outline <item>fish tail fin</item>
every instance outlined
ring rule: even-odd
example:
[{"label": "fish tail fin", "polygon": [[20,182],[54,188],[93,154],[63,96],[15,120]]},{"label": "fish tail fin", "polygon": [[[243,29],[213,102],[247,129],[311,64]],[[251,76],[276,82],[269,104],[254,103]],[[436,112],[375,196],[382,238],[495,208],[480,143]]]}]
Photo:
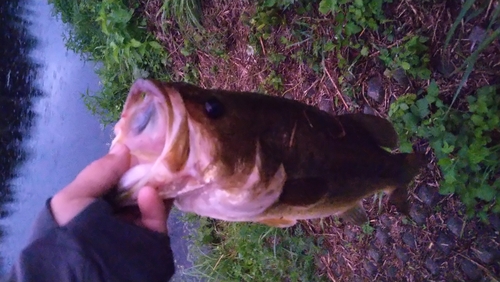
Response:
[{"label": "fish tail fin", "polygon": [[419,153],[403,153],[398,155],[401,159],[402,164],[399,177],[399,181],[396,187],[390,195],[389,199],[389,203],[395,206],[398,211],[408,216],[410,207],[408,200],[408,186],[410,183],[419,172],[421,167],[425,164],[425,158],[423,154]]}]

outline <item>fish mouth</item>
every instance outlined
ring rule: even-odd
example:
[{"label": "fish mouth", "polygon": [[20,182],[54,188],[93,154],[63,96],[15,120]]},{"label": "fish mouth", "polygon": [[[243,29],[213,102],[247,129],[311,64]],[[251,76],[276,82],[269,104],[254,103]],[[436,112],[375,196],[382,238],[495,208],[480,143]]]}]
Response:
[{"label": "fish mouth", "polygon": [[185,163],[189,152],[189,136],[185,106],[181,95],[174,89],[158,81],[145,79],[138,79],[132,85],[126,99],[120,119],[114,127],[115,137],[111,143],[110,150],[118,143],[122,143],[129,147],[131,154],[131,167],[122,177],[118,185],[119,202],[124,202],[136,199],[138,190],[147,185],[155,187],[162,186],[169,182]]}]

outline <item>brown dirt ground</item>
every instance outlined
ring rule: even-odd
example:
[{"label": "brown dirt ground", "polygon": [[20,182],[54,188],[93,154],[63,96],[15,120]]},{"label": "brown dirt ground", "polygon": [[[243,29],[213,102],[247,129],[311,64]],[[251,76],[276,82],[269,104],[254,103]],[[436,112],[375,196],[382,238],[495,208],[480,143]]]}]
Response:
[{"label": "brown dirt ground", "polygon": [[[252,30],[244,21],[257,10],[254,3],[241,0],[203,1],[203,25],[210,36],[202,39],[188,57],[180,53],[185,39],[173,20],[163,18],[159,11],[163,0],[143,0],[145,14],[149,23],[149,29],[167,48],[175,78],[180,80],[187,75],[195,75],[198,79],[197,83],[203,87],[245,91],[264,91],[273,95],[284,96],[317,106],[334,114],[363,111],[368,105],[376,115],[386,117],[391,101],[400,96],[426,87],[430,81],[409,79],[409,85],[404,87],[383,75],[385,68],[377,59],[378,52],[374,50],[366,57],[357,62],[351,73],[350,85],[357,86],[358,91],[352,98],[342,93],[343,86],[338,84],[338,77],[342,75],[336,67],[338,59],[332,54],[324,59],[325,71],[319,75],[306,62],[299,63],[289,58],[299,49],[312,50],[312,39],[285,50],[280,42],[280,37],[291,38],[290,24],[299,21],[318,26],[314,31],[315,38],[334,38],[333,31],[328,28],[333,18],[316,14],[304,16],[288,13],[284,15],[286,24],[273,29],[271,38],[259,41],[259,46],[253,55],[248,52]],[[322,222],[315,220],[301,223],[311,235],[325,238],[327,249],[324,255],[319,258],[320,275],[327,277],[332,281],[498,281],[500,276],[500,237],[498,224],[484,224],[476,220],[466,219],[463,215],[463,208],[455,196],[442,197],[437,193],[440,174],[431,151],[423,139],[415,144],[414,149],[427,153],[430,161],[411,189],[412,219],[404,220],[384,204],[380,215],[377,204],[369,198],[364,202],[375,231],[371,234],[365,234],[360,227],[346,225],[327,219]],[[438,71],[441,63],[446,62],[457,68],[470,53],[471,42],[467,38],[474,26],[485,24],[485,17],[479,17],[470,22],[459,25],[455,38],[447,49],[442,48],[448,30],[459,13],[461,5],[459,1],[430,1],[407,0],[395,2],[386,8],[387,15],[399,29],[396,39],[415,31],[429,37],[432,77],[438,82],[441,97],[450,100],[463,74],[459,72],[446,77]],[[467,95],[479,87],[500,81],[500,44],[497,40],[490,45],[480,58],[461,95]],[[367,96],[367,81],[374,76],[381,77],[383,98],[379,103]],[[383,47],[399,43],[390,43],[380,34],[366,31],[360,35],[367,41]],[[273,71],[283,78],[283,89],[276,90],[265,83]],[[272,53],[281,53],[287,58],[279,64],[271,64],[266,56]],[[340,51],[345,58],[352,59],[358,54],[347,48]],[[461,236],[453,235],[453,226],[462,232]],[[228,56],[221,56],[214,53],[217,48]],[[491,216],[492,221],[500,221],[499,216]],[[493,5],[498,5],[498,1],[491,1],[489,11]],[[427,187],[429,191],[423,192],[422,187]],[[189,63],[191,70],[184,68]]]}]

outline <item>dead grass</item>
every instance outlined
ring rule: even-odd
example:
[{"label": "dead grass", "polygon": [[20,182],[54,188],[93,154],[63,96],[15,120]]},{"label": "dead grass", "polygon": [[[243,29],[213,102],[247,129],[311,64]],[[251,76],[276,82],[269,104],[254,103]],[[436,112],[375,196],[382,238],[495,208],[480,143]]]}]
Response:
[{"label": "dead grass", "polygon": [[[243,91],[264,91],[272,95],[284,96],[318,106],[335,114],[361,111],[368,105],[378,116],[386,116],[391,102],[399,96],[426,88],[428,81],[410,79],[408,86],[402,86],[384,75],[385,66],[377,59],[378,51],[372,49],[367,57],[361,58],[353,67],[350,73],[342,73],[336,56],[330,53],[325,58],[315,57],[313,50],[316,39],[336,37],[329,28],[332,18],[315,13],[301,16],[288,11],[283,17],[286,24],[273,29],[273,36],[267,40],[259,39],[257,46],[251,42],[253,31],[246,20],[256,12],[255,3],[248,1],[203,1],[205,35],[195,40],[193,52],[186,56],[181,51],[184,46],[184,38],[173,20],[162,18],[160,11],[162,0],[142,1],[150,30],[168,50],[171,69],[175,70],[174,79],[183,80],[189,71],[193,72],[198,84],[207,88],[219,88]],[[462,281],[467,279],[461,267],[464,259],[472,261],[484,276],[491,280],[498,280],[500,265],[497,261],[489,264],[478,261],[473,251],[479,241],[488,240],[498,243],[499,237],[492,228],[477,221],[466,221],[464,228],[465,232],[461,238],[453,238],[454,246],[448,255],[440,251],[436,243],[440,235],[449,233],[446,222],[451,216],[464,219],[462,206],[454,196],[442,197],[436,207],[424,206],[415,189],[424,184],[437,190],[440,174],[433,154],[424,139],[415,144],[415,149],[426,153],[430,161],[411,189],[412,203],[420,205],[427,216],[425,224],[419,225],[410,220],[403,220],[392,211],[379,216],[378,206],[367,198],[365,205],[371,219],[371,226],[389,231],[389,243],[380,244],[374,234],[366,234],[358,227],[335,224],[332,219],[316,220],[301,223],[311,236],[322,237],[327,253],[319,258],[319,272],[333,281]],[[460,10],[460,1],[444,1],[437,3],[407,0],[398,1],[386,8],[387,15],[397,27],[394,42],[390,42],[379,33],[366,31],[361,34],[362,38],[374,45],[390,47],[400,44],[403,36],[410,34],[419,34],[429,37],[432,76],[438,83],[441,96],[449,101],[457,88],[463,73],[460,69],[447,76],[439,72],[442,65],[447,63],[456,70],[471,53],[471,43],[467,38],[474,26],[483,25],[486,21],[485,16],[460,25],[449,49],[442,48],[447,32]],[[496,40],[481,56],[461,95],[464,97],[479,87],[500,82],[500,43]],[[377,75],[382,81],[383,101],[377,102],[367,96],[367,81]],[[310,38],[297,42],[293,40],[294,24],[301,22],[313,28],[308,30]],[[324,66],[321,71],[312,70],[311,63],[293,59],[293,55],[300,51],[308,52],[311,59]],[[276,89],[266,82],[273,73],[282,80],[282,89]],[[348,86],[357,90],[352,96],[346,95],[343,86],[339,82],[339,77],[344,77]],[[356,51],[345,47],[340,52],[348,61],[357,56]],[[411,234],[415,239],[416,248],[412,248],[401,239],[406,234]],[[407,251],[409,259],[404,263],[396,254],[396,250],[401,248]],[[268,59],[273,54],[285,55],[285,60],[276,64]],[[438,274],[433,275],[426,264],[432,260],[438,267]],[[281,41],[282,37],[295,43],[287,48]],[[370,256],[375,252],[379,253],[381,258],[377,261]],[[190,65],[191,69],[186,70],[185,65]],[[388,210],[385,205],[382,213]]]}]

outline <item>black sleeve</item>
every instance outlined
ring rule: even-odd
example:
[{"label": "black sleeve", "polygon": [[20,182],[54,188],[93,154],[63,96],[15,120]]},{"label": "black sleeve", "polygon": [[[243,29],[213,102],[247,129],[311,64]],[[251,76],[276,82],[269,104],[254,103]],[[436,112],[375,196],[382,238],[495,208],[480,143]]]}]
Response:
[{"label": "black sleeve", "polygon": [[173,275],[175,271],[172,252],[168,235],[152,231],[121,220],[112,215],[111,207],[103,200],[97,200],[89,206],[65,226],[59,227],[51,214],[49,198],[45,207],[40,213],[34,225],[34,229],[27,247],[23,249],[18,259],[13,266],[8,281],[168,281]]}]

